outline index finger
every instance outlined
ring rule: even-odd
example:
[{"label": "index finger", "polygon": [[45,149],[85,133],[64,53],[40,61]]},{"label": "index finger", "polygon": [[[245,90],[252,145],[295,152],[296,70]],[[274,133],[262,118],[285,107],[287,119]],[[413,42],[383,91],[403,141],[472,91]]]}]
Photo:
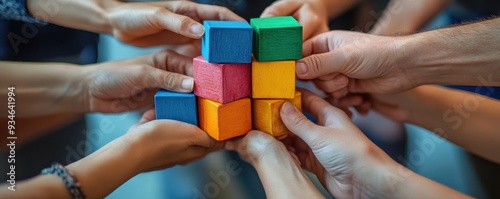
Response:
[{"label": "index finger", "polygon": [[174,12],[178,14],[182,14],[190,17],[198,21],[209,20],[228,20],[245,21],[245,19],[239,16],[225,7],[210,5],[200,4],[192,2],[186,1],[178,1],[176,2],[172,2],[170,7],[172,12]]}]

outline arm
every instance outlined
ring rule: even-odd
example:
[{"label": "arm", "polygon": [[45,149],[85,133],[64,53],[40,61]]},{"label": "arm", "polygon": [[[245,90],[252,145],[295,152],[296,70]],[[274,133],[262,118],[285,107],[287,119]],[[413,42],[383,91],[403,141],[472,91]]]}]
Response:
[{"label": "arm", "polygon": [[224,7],[198,4],[192,2],[186,1],[154,2],[142,2],[126,3],[114,0],[88,0],[84,1],[76,0],[49,0],[45,1],[31,0],[27,0],[27,6],[31,14],[37,18],[55,24],[72,28],[81,29],[94,32],[111,34],[119,39],[130,44],[140,46],[147,46],[169,44],[182,44],[191,42],[194,39],[200,39],[204,32],[204,28],[199,22],[210,19],[217,20],[244,20]]},{"label": "arm", "polygon": [[[500,76],[497,71],[500,71],[500,56],[497,55],[500,50],[500,18],[460,26],[440,29],[404,37],[402,41],[395,52],[403,52],[404,55],[397,62],[404,64],[410,64],[406,69],[411,78],[419,85],[430,84],[476,85],[487,86],[500,86]],[[405,58],[407,62],[402,61]]]},{"label": "arm", "polygon": [[426,24],[447,6],[451,3],[451,0],[422,0],[418,1],[406,0],[391,0],[381,17],[370,32],[371,34],[384,35],[391,35],[401,33],[411,33],[416,31]]},{"label": "arm", "polygon": [[280,114],[284,124],[292,133],[283,141],[289,150],[295,154],[303,167],[315,174],[329,192],[336,198],[469,198],[469,197],[417,174],[397,163],[367,138],[343,111],[332,106],[325,100],[303,89],[302,98],[304,109],[318,119],[318,125],[311,122],[301,112],[288,102],[281,107]]},{"label": "arm", "polygon": [[317,190],[308,177],[301,168],[296,158],[292,157],[283,144],[271,136],[259,131],[251,131],[244,137],[226,142],[226,149],[236,149],[243,158],[248,161],[256,169],[260,179],[263,184],[267,198],[324,198],[322,194]]},{"label": "arm", "polygon": [[[217,142],[211,138],[203,131],[197,127],[192,125],[171,120],[155,120],[154,108],[144,114],[139,124],[135,125],[125,134],[88,156],[65,167],[75,175],[80,184],[82,190],[88,198],[103,198],[123,183],[132,177],[143,172],[172,167],[178,164],[185,164],[204,156],[211,151],[222,148],[222,143]],[[0,198],[72,198],[61,179],[54,175],[41,175],[17,184],[15,192],[8,190],[6,185],[0,186]]]},{"label": "arm", "polygon": [[[0,83],[1,87],[0,94],[1,99],[7,99],[8,92],[7,87],[11,86],[15,87],[16,117],[27,117],[65,113],[108,112],[121,112],[151,106],[154,89],[162,88],[179,92],[191,92],[193,87],[193,79],[185,75],[190,75],[191,59],[178,54],[173,51],[168,50],[134,59],[96,64],[86,67],[78,67],[72,64],[52,63],[0,62]],[[0,106],[0,117],[7,117],[7,106]]]},{"label": "arm", "polygon": [[[304,58],[297,61],[296,67],[297,79],[319,79],[323,81],[316,85],[327,92],[340,90],[344,95],[348,93],[374,93],[383,94],[401,92],[424,84],[442,84],[500,86],[500,63],[500,57],[498,53],[500,49],[500,18],[470,24],[399,37],[378,36],[360,33],[343,31],[333,31],[321,34],[304,42],[303,49]],[[342,84],[336,82],[337,78],[332,78],[333,74],[339,73],[349,78],[348,84],[344,80]],[[341,97],[333,93],[332,97]]]},{"label": "arm", "polygon": [[[405,115],[399,121],[412,123],[423,127],[430,130],[448,140],[478,155],[497,163],[500,163],[500,154],[496,153],[500,150],[499,144],[500,138],[500,101],[477,94],[435,86],[421,86],[412,90],[392,96],[383,96],[375,97],[375,106],[376,110],[392,118],[396,115]],[[393,104],[401,109],[400,114],[391,114],[389,107],[380,104]]]}]

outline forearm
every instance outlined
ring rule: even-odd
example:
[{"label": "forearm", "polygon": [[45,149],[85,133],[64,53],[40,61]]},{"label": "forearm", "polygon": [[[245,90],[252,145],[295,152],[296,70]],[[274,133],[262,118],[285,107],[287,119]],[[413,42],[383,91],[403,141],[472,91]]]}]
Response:
[{"label": "forearm", "polygon": [[111,34],[111,26],[107,18],[107,10],[108,8],[120,3],[120,2],[113,0],[87,0],[83,1],[77,0],[48,0],[44,1],[34,0],[27,0],[27,6],[29,11],[35,18],[59,25],[72,28],[85,30],[93,32]]},{"label": "forearm", "polygon": [[399,56],[397,58],[401,68],[406,71],[409,79],[418,85],[431,84],[475,85],[490,86],[500,86],[500,76],[497,71],[500,71],[500,38],[500,18],[456,27],[436,30],[404,37],[397,38],[396,46]]},{"label": "forearm", "polygon": [[[289,153],[284,148],[282,152],[278,150],[264,155],[265,156],[254,165],[263,184],[268,199],[269,198],[324,198],[320,192],[316,188],[304,172],[300,167],[297,162],[293,160]],[[280,154],[272,154],[276,152]]]},{"label": "forearm", "polygon": [[393,178],[389,178],[389,182],[394,186],[394,193],[392,193],[390,198],[406,198],[410,199],[414,198],[416,199],[425,198],[429,199],[434,198],[438,199],[441,198],[454,198],[458,199],[465,198],[472,198],[468,196],[434,181],[424,177],[411,171],[403,166],[399,165],[398,169],[393,169]]},{"label": "forearm", "polygon": [[[12,62],[1,62],[0,69],[3,73],[0,73],[0,84],[1,86],[0,95],[2,99],[8,99],[9,87],[15,88],[12,97],[15,101],[15,113],[16,117],[28,117],[33,116],[48,115],[71,112],[78,113],[83,112],[84,104],[81,99],[85,84],[81,77],[81,68],[70,64],[54,63],[46,63],[42,64],[34,63]],[[7,113],[7,107],[5,102],[5,106],[0,106],[0,117],[6,117]]]},{"label": "forearm", "polygon": [[387,7],[373,28],[370,32],[371,34],[384,35],[391,35],[399,33],[408,33],[415,32],[427,23],[448,5],[451,3],[451,0],[421,0],[417,1],[409,0],[391,0]]},{"label": "forearm", "polygon": [[[72,172],[78,181],[83,192],[88,199],[99,198],[103,198],[129,179],[140,172],[139,165],[140,157],[136,149],[129,143],[121,137],[110,143],[87,157],[67,166],[67,169]],[[40,175],[31,179],[22,182],[17,185],[15,192],[7,189],[8,184],[2,185],[0,191],[0,198],[57,198],[72,198],[69,191],[65,186],[61,178],[55,175]]]},{"label": "forearm", "polygon": [[496,100],[472,93],[444,88],[436,86],[422,86],[413,90],[413,99],[406,101],[404,107],[409,113],[409,122],[426,128],[462,147],[472,152],[490,160],[500,163],[500,154],[497,153],[500,149],[498,142],[500,138],[500,102]]},{"label": "forearm", "polygon": [[121,137],[113,141],[102,148],[83,159],[67,166],[68,170],[72,171],[80,183],[83,192],[86,194],[87,198],[103,198],[129,179],[141,172],[140,165],[141,159],[139,159],[145,155],[139,153],[138,147],[134,145],[123,137]]}]

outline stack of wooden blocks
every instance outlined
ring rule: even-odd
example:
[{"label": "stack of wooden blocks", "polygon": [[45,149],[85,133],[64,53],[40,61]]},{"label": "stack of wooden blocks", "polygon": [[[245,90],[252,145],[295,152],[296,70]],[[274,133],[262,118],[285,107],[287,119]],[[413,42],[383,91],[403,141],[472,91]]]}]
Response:
[{"label": "stack of wooden blocks", "polygon": [[250,26],[247,22],[239,21],[205,21],[204,24],[206,32],[202,39],[202,56],[194,58],[193,63],[194,93],[177,93],[161,90],[155,95],[156,119],[172,119],[197,125],[216,140],[224,140],[243,135],[253,129],[261,130],[274,136],[279,136],[289,132],[281,121],[279,112],[282,104],[288,100],[301,110],[301,94],[295,90],[295,60],[300,59],[302,54],[302,26],[291,16],[284,17],[256,18],[250,20]]}]

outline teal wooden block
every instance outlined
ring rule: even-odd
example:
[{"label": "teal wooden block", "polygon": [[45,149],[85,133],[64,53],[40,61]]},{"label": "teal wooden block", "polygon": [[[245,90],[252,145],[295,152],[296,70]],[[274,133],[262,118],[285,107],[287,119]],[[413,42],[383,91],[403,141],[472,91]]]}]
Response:
[{"label": "teal wooden block", "polygon": [[302,25],[291,16],[278,16],[280,17],[258,18],[252,18],[250,21],[254,33],[253,40],[253,54],[259,62],[289,60],[297,60],[302,58]]},{"label": "teal wooden block", "polygon": [[156,119],[169,119],[189,123],[194,125],[198,125],[197,106],[197,100],[196,96],[192,93],[178,93],[167,91],[162,89],[157,92],[154,97],[155,107]]}]

